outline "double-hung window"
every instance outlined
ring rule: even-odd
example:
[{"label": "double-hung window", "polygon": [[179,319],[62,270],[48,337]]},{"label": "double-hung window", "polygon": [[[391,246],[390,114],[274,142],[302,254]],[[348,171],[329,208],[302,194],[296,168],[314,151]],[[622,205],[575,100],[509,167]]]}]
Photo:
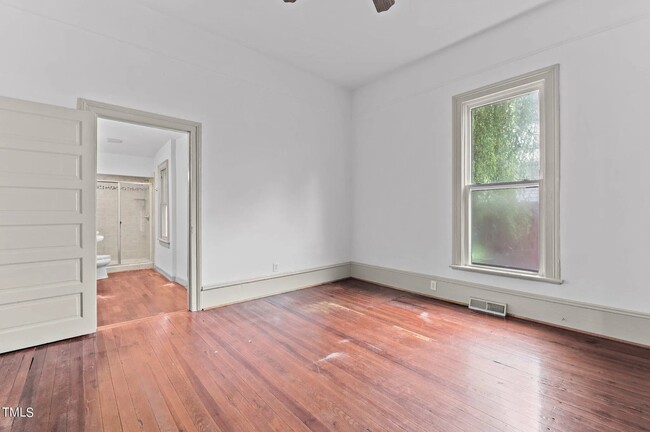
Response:
[{"label": "double-hung window", "polygon": [[170,242],[170,216],[169,193],[169,165],[168,160],[166,160],[158,166],[159,196],[159,229],[158,236],[160,244],[168,245]]},{"label": "double-hung window", "polygon": [[455,96],[454,99],[454,221],[453,268],[560,283],[559,251],[559,128],[558,65]]}]

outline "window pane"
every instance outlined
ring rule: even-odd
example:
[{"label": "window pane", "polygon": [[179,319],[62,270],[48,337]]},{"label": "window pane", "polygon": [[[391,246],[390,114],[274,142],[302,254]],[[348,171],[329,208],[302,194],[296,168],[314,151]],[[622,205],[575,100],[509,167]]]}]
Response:
[{"label": "window pane", "polygon": [[540,167],[540,138],[539,91],[471,109],[471,120],[472,184],[484,184],[539,179]]},{"label": "window pane", "polygon": [[533,271],[537,272],[539,268],[539,191],[538,187],[471,191],[471,260],[472,264],[492,266]]},{"label": "window pane", "polygon": [[168,184],[169,186],[168,177],[168,173],[167,169],[164,169],[160,171],[161,187],[160,185],[161,195],[161,201],[164,205],[168,203]]},{"label": "window pane", "polygon": [[161,230],[160,235],[161,239],[166,240],[168,239],[169,233],[169,209],[168,205],[164,204],[163,204],[160,209],[161,213]]}]

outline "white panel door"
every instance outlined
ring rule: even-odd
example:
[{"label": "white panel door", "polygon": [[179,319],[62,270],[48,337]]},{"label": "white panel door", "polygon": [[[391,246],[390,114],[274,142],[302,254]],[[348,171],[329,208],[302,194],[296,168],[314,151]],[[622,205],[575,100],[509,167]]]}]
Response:
[{"label": "white panel door", "polygon": [[96,258],[95,213],[96,119],[93,113],[0,97],[0,353],[6,352],[90,333],[96,331]]}]

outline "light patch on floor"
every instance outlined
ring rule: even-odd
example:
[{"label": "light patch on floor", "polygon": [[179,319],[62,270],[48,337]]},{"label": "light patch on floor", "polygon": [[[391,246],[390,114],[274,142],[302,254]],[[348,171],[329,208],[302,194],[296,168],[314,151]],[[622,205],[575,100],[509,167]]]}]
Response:
[{"label": "light patch on floor", "polygon": [[432,322],[431,321],[429,318],[429,314],[427,312],[423,312],[419,314],[419,318],[428,323]]},{"label": "light patch on floor", "polygon": [[317,312],[330,313],[335,310],[342,310],[360,315],[364,315],[358,311],[335,303],[324,301],[319,302],[310,304],[305,306],[305,312]]},{"label": "light patch on floor", "polygon": [[322,362],[327,361],[341,357],[345,355],[345,353],[341,352],[336,352],[329,354],[322,358],[317,361],[318,363]]},{"label": "light patch on floor", "polygon": [[400,330],[410,334],[415,337],[421,340],[427,341],[428,342],[432,341],[432,339],[428,337],[402,327],[394,325],[393,327]]}]

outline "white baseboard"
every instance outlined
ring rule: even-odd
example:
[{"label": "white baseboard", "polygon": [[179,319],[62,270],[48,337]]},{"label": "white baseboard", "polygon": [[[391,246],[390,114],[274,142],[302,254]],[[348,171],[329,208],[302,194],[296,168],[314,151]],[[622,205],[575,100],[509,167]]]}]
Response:
[{"label": "white baseboard", "polygon": [[189,284],[188,280],[178,276],[176,276],[173,280],[182,286],[187,289],[189,285]]},{"label": "white baseboard", "polygon": [[154,270],[164,276],[164,277],[170,281],[174,281],[174,277],[172,276],[164,270],[159,267],[154,265]]},{"label": "white baseboard", "polygon": [[254,279],[203,287],[201,303],[203,309],[232,304],[274,295],[348,278],[350,277],[350,263],[343,263],[334,265]]},{"label": "white baseboard", "polygon": [[107,271],[110,275],[110,273],[116,273],[129,271],[149,269],[155,268],[154,267],[153,263],[149,262],[150,263],[132,264],[116,265],[107,267]]},{"label": "white baseboard", "polygon": [[[650,346],[650,314],[555,298],[445,278],[353,262],[351,266],[351,277],[362,280],[451,302],[468,305],[470,296],[507,304],[509,315],[592,334],[646,346]],[[430,288],[430,280],[437,280],[437,290],[433,292]]]},{"label": "white baseboard", "polygon": [[153,266],[154,270],[162,275],[167,279],[171,281],[175,282],[181,285],[185,288],[189,287],[189,282],[185,279],[181,277],[177,276],[173,276],[171,275],[161,268],[157,266]]}]

